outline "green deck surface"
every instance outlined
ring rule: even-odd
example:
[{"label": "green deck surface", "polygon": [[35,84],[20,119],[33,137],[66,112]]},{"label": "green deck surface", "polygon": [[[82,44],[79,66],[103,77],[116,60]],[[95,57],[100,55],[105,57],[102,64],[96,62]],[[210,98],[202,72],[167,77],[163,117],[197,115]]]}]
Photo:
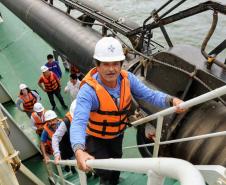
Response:
[{"label": "green deck surface", "polygon": [[[48,99],[47,94],[40,89],[37,84],[39,77],[41,74],[40,67],[46,63],[46,55],[52,52],[53,49],[44,41],[16,17],[3,6],[0,3],[0,10],[3,17],[4,22],[0,24],[0,72],[1,78],[0,80],[12,99],[12,102],[4,104],[5,107],[17,122],[21,128],[35,144],[38,147],[39,142],[37,137],[34,133],[30,126],[31,125],[30,120],[24,113],[17,110],[13,102],[15,102],[18,96],[19,92],[19,84],[23,83],[27,84],[30,89],[36,89],[40,94],[42,99],[41,102],[46,109],[52,109]],[[61,106],[56,98],[57,107],[56,112],[59,117],[63,117],[66,112]],[[69,74],[65,72],[61,62],[60,63],[63,74],[62,83],[64,88],[66,83],[69,79]],[[67,105],[70,105],[69,95],[62,92],[62,94]]]},{"label": "green deck surface", "polygon": [[[51,108],[47,95],[38,87],[37,82],[41,73],[40,68],[46,61],[46,55],[52,52],[53,49],[44,41],[15,16],[10,12],[0,3],[0,11],[3,17],[4,22],[0,24],[0,74],[2,78],[0,79],[3,85],[13,100],[4,104],[5,107],[16,121],[19,126],[35,145],[39,148],[39,139],[31,128],[29,118],[23,113],[16,108],[14,103],[18,95],[19,91],[18,87],[20,83],[25,83],[32,89],[36,89],[40,94],[42,98],[41,102],[47,110]],[[47,184],[48,184],[47,172],[40,156],[37,156],[23,163],[31,169],[31,170]],[[146,184],[147,179],[146,175],[123,172],[120,177],[121,179],[120,184],[125,185]],[[126,132],[123,146],[136,145],[136,132],[134,128],[129,128]],[[139,157],[140,155],[137,149],[131,149],[124,151],[124,157]],[[69,74],[65,72],[61,63],[61,68],[63,73],[62,84],[63,89],[69,78]],[[63,117],[66,111],[62,109],[57,99],[56,101],[57,105],[56,113],[57,113],[59,117]],[[98,184],[98,179],[88,178],[88,184],[93,185]],[[79,185],[77,176],[70,176],[70,181],[76,182],[74,183]],[[67,105],[70,105],[69,96],[62,93]],[[169,184],[173,184],[176,182],[170,182]]]}]

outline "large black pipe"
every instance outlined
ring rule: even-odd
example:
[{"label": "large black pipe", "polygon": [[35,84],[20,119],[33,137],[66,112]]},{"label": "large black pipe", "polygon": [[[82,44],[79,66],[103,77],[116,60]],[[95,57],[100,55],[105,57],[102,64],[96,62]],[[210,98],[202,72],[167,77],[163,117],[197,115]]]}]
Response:
[{"label": "large black pipe", "polygon": [[26,24],[35,32],[55,49],[60,52],[67,56],[70,60],[70,62],[75,64],[85,73],[92,65],[92,58],[94,49],[96,42],[100,39],[101,35],[94,30],[88,27],[83,27],[77,22],[73,19],[62,12],[40,0],[0,0],[0,2],[6,6],[10,10]]}]

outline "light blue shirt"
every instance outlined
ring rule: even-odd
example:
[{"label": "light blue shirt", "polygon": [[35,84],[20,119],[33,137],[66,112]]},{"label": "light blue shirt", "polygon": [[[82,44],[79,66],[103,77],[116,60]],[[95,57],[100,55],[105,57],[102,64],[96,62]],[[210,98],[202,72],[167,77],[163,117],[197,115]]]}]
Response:
[{"label": "light blue shirt", "polygon": [[[85,146],[86,129],[90,114],[91,110],[92,111],[98,110],[99,106],[99,102],[95,91],[92,87],[87,84],[84,84],[78,93],[77,97],[76,106],[72,122],[70,129],[70,139],[73,150],[75,149],[76,145],[81,145]],[[168,99],[169,95],[161,92],[152,90],[146,86],[132,73],[128,72],[128,78],[130,83],[131,93],[135,99],[141,99],[153,105],[161,108],[165,108],[169,106]],[[94,75],[93,74],[93,78],[97,80],[109,93],[112,96],[116,99],[120,97],[120,89],[122,77],[120,75],[117,81],[117,87],[113,88],[106,87],[101,81],[98,73]]]}]

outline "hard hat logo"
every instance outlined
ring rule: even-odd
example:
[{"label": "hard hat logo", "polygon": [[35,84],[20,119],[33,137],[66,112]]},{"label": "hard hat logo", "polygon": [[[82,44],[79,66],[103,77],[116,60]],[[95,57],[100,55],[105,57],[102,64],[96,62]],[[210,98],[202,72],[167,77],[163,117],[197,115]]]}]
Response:
[{"label": "hard hat logo", "polygon": [[115,50],[115,46],[114,48],[111,44],[108,49],[110,52],[114,53]]}]

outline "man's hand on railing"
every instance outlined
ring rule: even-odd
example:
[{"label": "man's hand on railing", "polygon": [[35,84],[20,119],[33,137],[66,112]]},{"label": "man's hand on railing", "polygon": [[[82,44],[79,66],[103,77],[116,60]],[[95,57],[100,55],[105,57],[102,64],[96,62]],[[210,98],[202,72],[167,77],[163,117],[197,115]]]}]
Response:
[{"label": "man's hand on railing", "polygon": [[184,101],[175,97],[173,99],[172,105],[173,103],[173,106],[176,106],[176,113],[182,113],[187,111],[187,109],[183,109],[178,106],[183,102],[184,102]]},{"label": "man's hand on railing", "polygon": [[46,154],[45,156],[44,154],[44,159],[43,159],[46,164],[48,164],[48,163],[50,159],[50,157]]},{"label": "man's hand on railing", "polygon": [[77,161],[77,165],[79,169],[85,172],[90,172],[88,171],[93,170],[88,166],[86,165],[86,161],[89,160],[94,159],[94,157],[90,155],[86,152],[80,149],[78,149],[75,153],[75,154]]},{"label": "man's hand on railing", "polygon": [[57,166],[58,165],[60,160],[61,160],[61,156],[59,155],[58,155],[54,157],[54,162]]}]

